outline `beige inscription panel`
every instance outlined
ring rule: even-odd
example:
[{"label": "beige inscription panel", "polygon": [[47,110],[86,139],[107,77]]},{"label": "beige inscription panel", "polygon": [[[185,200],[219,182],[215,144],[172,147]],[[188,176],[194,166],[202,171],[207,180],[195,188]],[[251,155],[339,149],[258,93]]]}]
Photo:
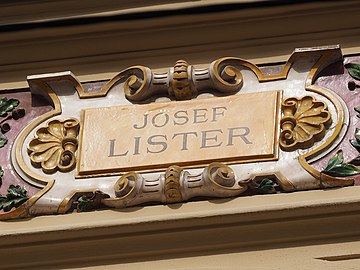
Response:
[{"label": "beige inscription panel", "polygon": [[271,160],[277,159],[280,104],[282,91],[264,92],[186,101],[112,107],[88,109],[82,111],[82,128],[81,143],[79,148],[78,177],[102,174],[113,174],[136,170],[156,170],[165,168],[171,165],[190,167],[205,165],[215,161],[232,163]]}]

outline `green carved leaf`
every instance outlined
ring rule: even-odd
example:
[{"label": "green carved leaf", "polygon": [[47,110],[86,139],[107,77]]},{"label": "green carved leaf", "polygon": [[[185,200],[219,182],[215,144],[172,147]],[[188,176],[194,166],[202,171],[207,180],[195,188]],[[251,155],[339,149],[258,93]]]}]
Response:
[{"label": "green carved leaf", "polygon": [[360,64],[352,63],[350,63],[346,65],[346,67],[351,77],[352,77],[357,80],[360,80]]},{"label": "green carved leaf", "polygon": [[8,199],[12,199],[21,198],[27,196],[27,191],[23,188],[18,185],[17,186],[13,185],[10,185],[8,191],[7,197]]},{"label": "green carved leaf", "polygon": [[24,202],[28,200],[27,191],[23,188],[18,185],[17,186],[13,185],[10,185],[7,191],[8,191],[6,197],[2,196],[0,196],[0,211],[1,209],[6,212],[10,211],[13,207],[17,207],[24,203]]},{"label": "green carved leaf", "polygon": [[77,210],[80,212],[82,212],[90,210],[91,206],[93,202],[94,201],[86,196],[86,195],[82,195],[84,196],[79,197],[77,206]]},{"label": "green carved leaf", "polygon": [[343,153],[340,149],[340,151],[338,151],[334,157],[330,159],[327,165],[324,169],[323,172],[328,172],[335,168],[337,166],[343,163]]},{"label": "green carved leaf", "polygon": [[6,212],[10,211],[13,207],[14,205],[13,201],[4,201],[2,205],[0,205],[0,209],[2,209]]},{"label": "green carved leaf", "polygon": [[358,140],[353,139],[351,140],[350,141],[351,145],[357,149],[359,152],[360,150],[360,145],[358,141]]},{"label": "green carved leaf", "polygon": [[358,128],[356,128],[355,133],[355,137],[358,143],[360,143],[360,129]]},{"label": "green carved leaf", "polygon": [[328,174],[335,176],[350,176],[358,174],[360,174],[360,169],[353,165],[352,164],[344,163],[345,164],[341,164],[332,169],[333,170],[328,171]]},{"label": "green carved leaf", "polygon": [[9,112],[10,112],[16,108],[19,104],[20,103],[19,100],[15,99],[8,99],[5,97],[0,99],[0,116],[2,117],[6,115],[8,111]]},{"label": "green carved leaf", "polygon": [[4,147],[8,141],[7,137],[3,134],[0,132],[0,148]]},{"label": "green carved leaf", "polygon": [[350,142],[353,147],[355,147],[360,153],[360,129],[356,128],[355,133],[355,139],[351,139]]},{"label": "green carved leaf", "polygon": [[334,156],[334,157],[330,159],[326,167],[325,168],[322,172],[329,175],[342,177],[356,175],[356,174],[360,174],[360,169],[354,165],[352,164],[347,163],[343,163],[343,154],[341,150]]},{"label": "green carved leaf", "polygon": [[271,180],[267,178],[264,178],[260,183],[258,187],[256,188],[262,193],[271,194],[276,193],[275,187],[275,183]]}]

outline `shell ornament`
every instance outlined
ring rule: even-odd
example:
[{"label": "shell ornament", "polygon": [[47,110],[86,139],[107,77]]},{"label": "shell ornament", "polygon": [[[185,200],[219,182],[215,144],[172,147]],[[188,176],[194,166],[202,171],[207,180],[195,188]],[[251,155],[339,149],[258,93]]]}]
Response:
[{"label": "shell ornament", "polygon": [[331,117],[326,104],[320,101],[316,101],[314,97],[310,96],[305,96],[301,98],[292,97],[285,100],[282,105],[283,116],[280,123],[281,124],[280,145],[282,150],[287,151],[293,151],[299,149],[304,149],[313,146],[315,142],[320,140],[325,136],[326,128],[332,123]]},{"label": "shell ornament", "polygon": [[42,168],[43,172],[50,174],[54,173],[57,171],[64,172],[68,172],[75,168],[76,162],[75,152],[78,145],[77,137],[79,133],[79,120],[71,118],[64,121],[56,120],[49,121],[46,127],[39,128],[36,132],[35,138],[31,140],[28,146],[28,150],[31,162],[34,167]]}]

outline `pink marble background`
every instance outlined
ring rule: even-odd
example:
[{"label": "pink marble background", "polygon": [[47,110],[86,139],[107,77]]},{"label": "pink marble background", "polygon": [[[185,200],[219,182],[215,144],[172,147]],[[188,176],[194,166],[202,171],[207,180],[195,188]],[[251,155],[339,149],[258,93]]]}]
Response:
[{"label": "pink marble background", "polygon": [[[349,162],[358,156],[359,152],[350,144],[349,140],[354,138],[354,133],[356,128],[360,128],[360,119],[355,115],[359,114],[353,109],[356,107],[360,107],[360,89],[358,88],[352,91],[348,89],[348,82],[353,81],[360,85],[360,81],[353,79],[349,74],[347,70],[343,65],[347,63],[360,63],[360,56],[353,56],[351,57],[345,57],[344,62],[338,62],[331,65],[322,71],[315,83],[317,85],[328,88],[336,93],[344,100],[348,107],[350,114],[350,123],[345,137],[342,141],[341,144],[328,155],[314,164],[314,167],[318,170],[322,170],[326,165],[329,159],[333,157],[339,149],[343,150],[344,158],[344,162]],[[360,175],[350,177],[355,179],[355,185],[360,185]]]},{"label": "pink marble background", "polygon": [[[52,109],[42,97],[38,96],[31,97],[29,90],[27,90],[16,92],[0,92],[0,98],[4,97],[17,99],[21,102],[17,108],[24,108],[26,112],[25,116],[17,120],[12,119],[5,121],[11,125],[11,130],[5,134],[8,139],[7,144],[2,148],[0,148],[0,166],[4,169],[4,174],[0,188],[0,194],[5,196],[8,188],[10,184],[19,185],[27,190],[27,194],[31,197],[39,191],[39,189],[30,185],[23,181],[21,179],[15,172],[11,163],[10,155],[10,151],[16,137],[22,129],[34,119]],[[4,119],[3,117],[0,117],[0,121]]]}]

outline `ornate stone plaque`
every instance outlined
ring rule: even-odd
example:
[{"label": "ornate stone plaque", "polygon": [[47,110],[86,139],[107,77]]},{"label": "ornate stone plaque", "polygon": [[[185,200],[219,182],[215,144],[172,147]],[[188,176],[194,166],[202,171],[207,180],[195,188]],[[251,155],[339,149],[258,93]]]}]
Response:
[{"label": "ornate stone plaque", "polygon": [[174,102],[154,103],[147,105],[138,105],[87,109],[82,111],[82,126],[81,144],[79,150],[79,160],[78,175],[82,175],[124,172],[131,170],[142,170],[165,169],[169,166],[174,164],[193,167],[199,165],[205,165],[215,161],[236,162],[243,162],[273,160],[277,158],[279,119],[279,111],[281,95],[281,91],[268,91],[234,96]]},{"label": "ornate stone plaque", "polygon": [[360,131],[359,120],[360,109],[359,80],[360,58],[355,56],[343,58],[339,45],[325,47],[297,49],[285,64],[260,67],[240,58],[228,57],[215,60],[207,68],[197,68],[180,59],[166,72],[158,73],[145,66],[135,66],[125,69],[108,81],[80,83],[71,72],[66,72],[28,76],[29,90],[9,91],[0,92],[0,177],[2,181],[0,188],[0,220],[41,214],[64,213],[75,211],[89,211],[100,207],[120,208],[147,203],[179,203],[195,198],[218,198],[278,193],[292,191],[358,185],[360,178]]}]

